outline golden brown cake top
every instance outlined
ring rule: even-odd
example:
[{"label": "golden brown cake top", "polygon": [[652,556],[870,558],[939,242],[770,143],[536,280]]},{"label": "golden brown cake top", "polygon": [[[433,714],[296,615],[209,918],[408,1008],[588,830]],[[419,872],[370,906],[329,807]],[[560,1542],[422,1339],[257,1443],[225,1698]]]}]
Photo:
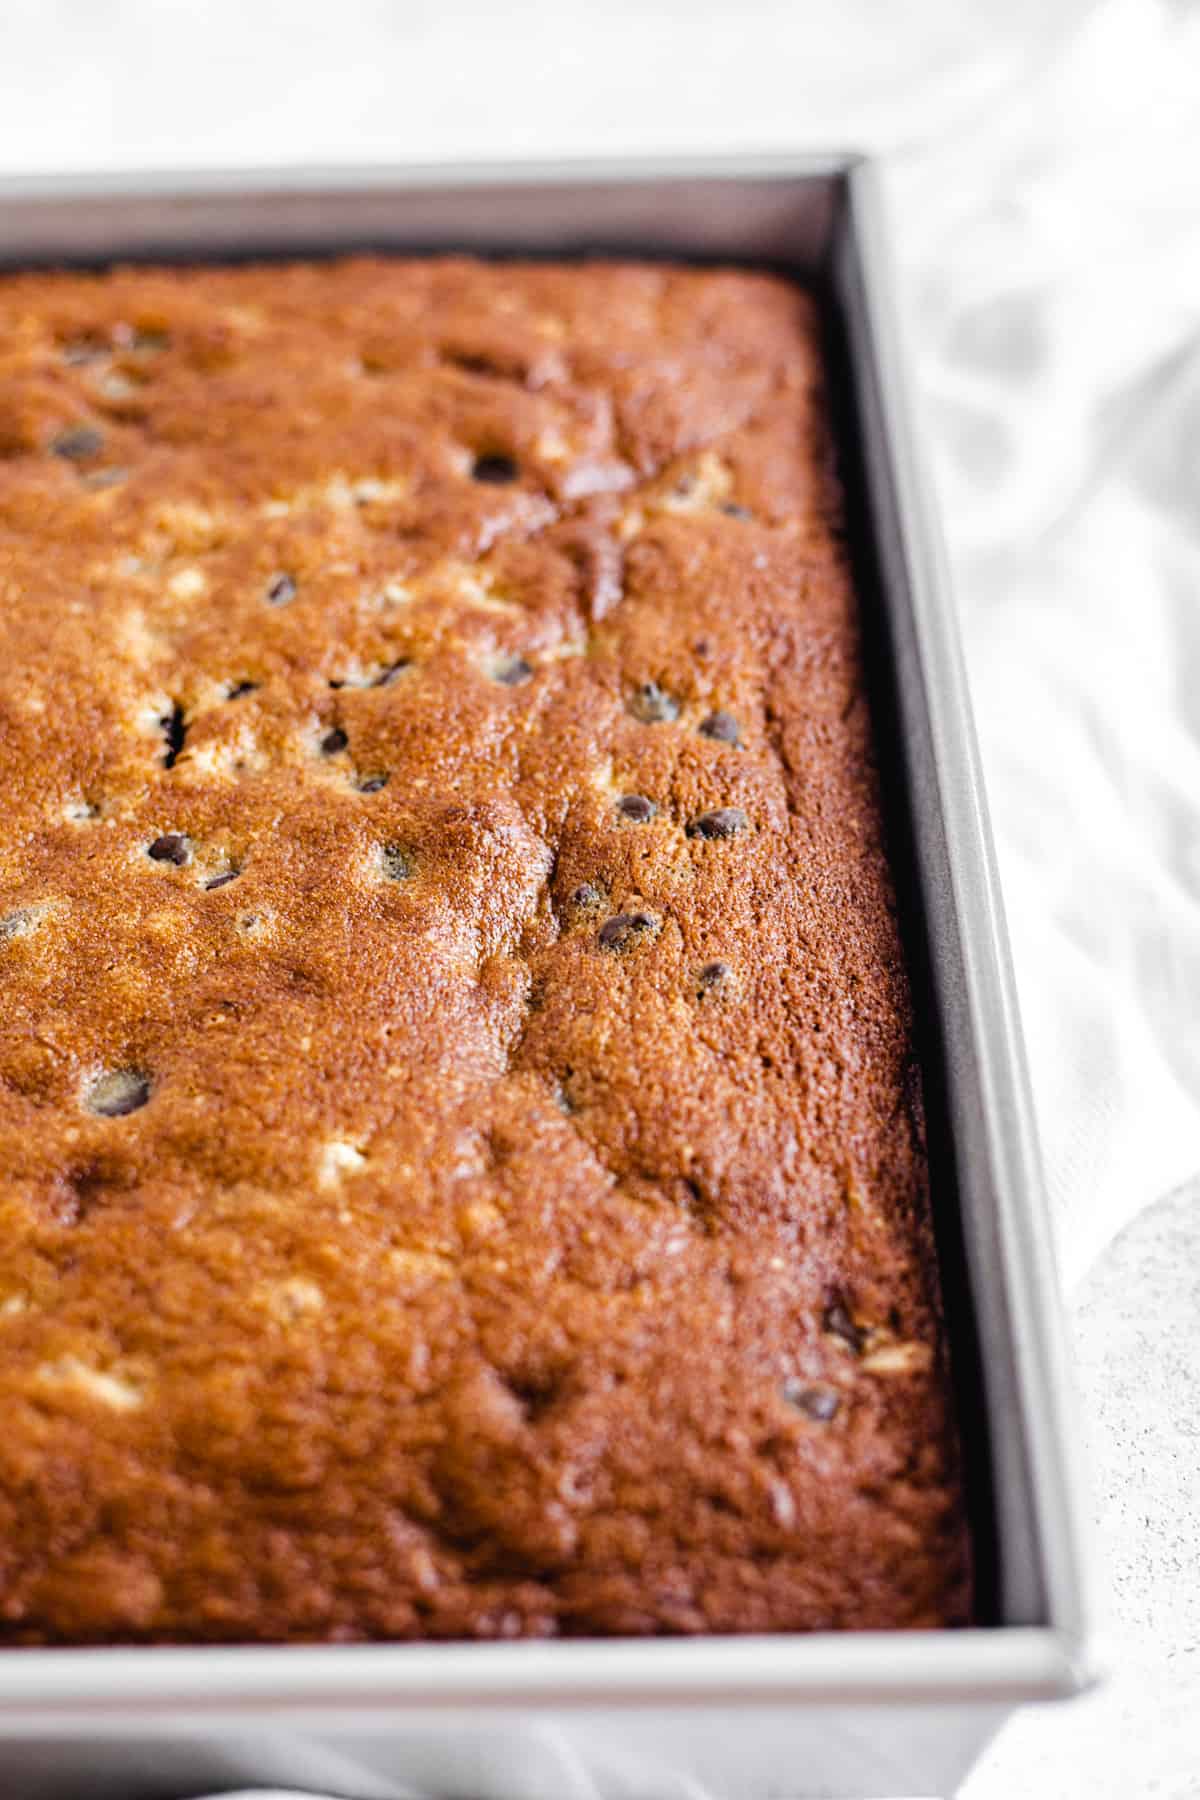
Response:
[{"label": "golden brown cake top", "polygon": [[734,271],[362,259],[334,264],[14,276],[0,280],[0,1623],[9,1640],[477,1635],[932,1624],[964,1616],[964,1532],[940,1354],[917,1076],[809,297],[779,279]]}]

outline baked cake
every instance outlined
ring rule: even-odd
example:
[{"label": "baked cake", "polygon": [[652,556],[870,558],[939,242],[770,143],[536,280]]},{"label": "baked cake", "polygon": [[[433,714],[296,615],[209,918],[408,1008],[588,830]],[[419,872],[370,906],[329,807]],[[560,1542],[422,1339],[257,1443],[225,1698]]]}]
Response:
[{"label": "baked cake", "polygon": [[756,272],[378,259],[287,266],[19,274],[0,282],[0,1642],[335,1640],[769,1631],[953,1625],[967,1617],[967,1546],[938,1309],[920,1095],[811,296]]}]

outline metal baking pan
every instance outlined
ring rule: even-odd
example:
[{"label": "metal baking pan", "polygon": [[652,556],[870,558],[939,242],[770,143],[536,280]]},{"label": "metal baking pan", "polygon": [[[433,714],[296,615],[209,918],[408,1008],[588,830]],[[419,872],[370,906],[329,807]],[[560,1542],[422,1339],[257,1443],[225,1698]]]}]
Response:
[{"label": "metal baking pan", "polygon": [[0,1652],[0,1787],[15,1796],[160,1796],[297,1776],[345,1792],[386,1792],[379,1771],[425,1795],[582,1795],[856,1796],[951,1791],[988,1736],[1020,1701],[1071,1695],[1090,1681],[1089,1615],[1062,1327],[999,896],[956,625],[913,437],[875,171],[861,157],[836,155],[718,162],[37,179],[0,182],[0,264],[11,266],[153,258],[193,259],[377,249],[552,254],[620,253],[768,265],[815,283],[823,297],[889,822],[927,1071],[935,1208],[979,1574],[979,1623],[968,1631],[462,1645],[22,1650]]}]

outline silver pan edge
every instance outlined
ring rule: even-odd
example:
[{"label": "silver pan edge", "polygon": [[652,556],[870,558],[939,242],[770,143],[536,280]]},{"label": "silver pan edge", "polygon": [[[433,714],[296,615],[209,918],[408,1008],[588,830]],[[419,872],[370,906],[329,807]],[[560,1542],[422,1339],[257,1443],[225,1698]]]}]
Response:
[{"label": "silver pan edge", "polygon": [[[867,158],[833,155],[468,167],[276,170],[0,179],[0,266],[332,252],[359,247],[575,254],[596,251],[773,263],[820,282],[848,351],[846,383],[889,643],[914,868],[942,1049],[964,1275],[974,1329],[1000,1571],[993,1624],[962,1631],[535,1644],[54,1649],[0,1651],[0,1742],[47,1774],[37,1794],[57,1792],[47,1746],[71,1744],[99,1771],[105,1742],[131,1792],[122,1757],[147,1743],[174,1739],[181,1754],[220,1733],[271,1728],[402,1734],[433,1714],[446,1730],[492,1734],[503,1720],[608,1721],[633,1743],[642,1731],[673,1769],[696,1771],[730,1794],[757,1794],[787,1777],[790,1792],[879,1793],[955,1780],[1007,1712],[1020,1701],[1075,1694],[1094,1678],[1095,1626],[1069,1364],[1002,910],[955,614],[915,428],[876,170]],[[725,1720],[737,1746],[729,1758],[698,1732],[696,1709]]]}]

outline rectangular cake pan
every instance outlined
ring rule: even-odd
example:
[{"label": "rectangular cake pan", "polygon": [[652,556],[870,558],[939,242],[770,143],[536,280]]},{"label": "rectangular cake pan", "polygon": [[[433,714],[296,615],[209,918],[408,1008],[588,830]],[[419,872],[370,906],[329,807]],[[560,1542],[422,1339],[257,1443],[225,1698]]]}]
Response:
[{"label": "rectangular cake pan", "polygon": [[407,1794],[561,1800],[946,1793],[1018,1702],[1071,1695],[1092,1679],[1084,1542],[1061,1317],[997,882],[956,625],[912,430],[875,170],[861,157],[834,155],[707,162],[34,179],[0,182],[0,266],[316,254],[363,248],[572,256],[599,253],[760,264],[814,281],[823,295],[885,793],[927,1075],[934,1200],[979,1574],[979,1623],[968,1631],[632,1641],[291,1647],[16,1650],[0,1652],[0,1792],[17,1796],[165,1796],[273,1780],[361,1795]]}]

